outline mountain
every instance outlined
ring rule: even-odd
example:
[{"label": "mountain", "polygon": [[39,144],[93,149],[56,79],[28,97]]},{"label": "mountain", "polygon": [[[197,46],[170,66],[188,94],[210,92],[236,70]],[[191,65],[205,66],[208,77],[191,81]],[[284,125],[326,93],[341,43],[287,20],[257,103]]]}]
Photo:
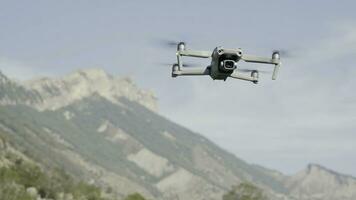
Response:
[{"label": "mountain", "polygon": [[[43,78],[22,82],[15,82],[0,73],[0,137],[4,137],[14,149],[45,168],[57,168],[62,169],[79,180],[94,184],[112,192],[112,196],[121,197],[137,191],[150,199],[175,199],[214,200],[219,199],[233,186],[243,182],[250,182],[262,188],[271,199],[309,199],[327,198],[351,200],[355,198],[356,182],[354,178],[337,174],[320,167],[316,170],[309,169],[292,176],[287,176],[275,171],[247,163],[217,146],[206,138],[183,127],[159,115],[155,96],[151,92],[140,89],[130,79],[111,76],[101,70],[92,69],[78,71],[61,78]],[[338,190],[331,195],[330,190]]]},{"label": "mountain", "polygon": [[304,199],[327,200],[332,200],[337,199],[341,200],[352,199],[356,199],[356,179],[350,176],[342,175],[338,173],[316,164],[310,164],[306,169],[296,174],[288,179],[285,186],[289,189],[289,194],[297,199],[304,200]]}]

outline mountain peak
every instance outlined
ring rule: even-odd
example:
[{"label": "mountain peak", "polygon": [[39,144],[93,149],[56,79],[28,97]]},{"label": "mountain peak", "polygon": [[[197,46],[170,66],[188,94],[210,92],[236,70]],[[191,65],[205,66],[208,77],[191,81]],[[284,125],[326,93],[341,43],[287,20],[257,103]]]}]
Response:
[{"label": "mountain peak", "polygon": [[306,171],[309,173],[312,173],[313,171],[320,170],[327,171],[325,170],[330,171],[328,170],[324,167],[318,164],[313,163],[309,163],[311,164],[308,164]]},{"label": "mountain peak", "polygon": [[354,177],[347,175],[339,173],[333,170],[327,168],[318,164],[312,163],[311,163],[307,166],[306,173],[306,174],[321,173],[327,174],[331,176],[347,178],[351,178],[356,180]]},{"label": "mountain peak", "polygon": [[[299,198],[301,194],[302,195],[312,196],[316,197],[321,194],[327,194],[327,198],[323,199],[337,199],[338,196],[342,195],[348,199],[353,199],[356,197],[356,193],[353,189],[352,191],[349,186],[356,184],[356,179],[350,176],[340,174],[324,167],[318,164],[312,164],[314,163],[308,165],[306,169],[290,177],[287,183],[287,187],[291,192],[291,194]],[[329,193],[332,191],[339,191],[341,194],[333,193]]]},{"label": "mountain peak", "polygon": [[343,177],[341,176],[348,177],[345,175],[343,175],[336,172],[318,164],[312,163],[311,163],[307,165],[306,169],[303,170],[295,175],[293,176],[296,177],[300,177],[307,178],[316,176],[320,177],[321,176],[332,176]]},{"label": "mountain peak", "polygon": [[100,69],[92,68],[93,69],[89,69],[79,70],[68,75],[69,76],[76,77],[80,77],[89,79],[93,80],[108,79],[113,78],[107,74],[104,70]]},{"label": "mountain peak", "polygon": [[[116,77],[110,75],[101,69],[86,69],[84,70],[79,70],[62,77],[56,78],[43,77],[24,82],[18,84],[28,91],[39,96],[42,101],[36,101],[32,106],[39,110],[55,110],[66,106],[83,99],[97,94],[116,104],[120,104],[120,98],[124,97],[132,101],[135,101],[153,111],[157,111],[157,104],[155,95],[150,91],[143,90],[137,87],[131,79],[124,77]],[[1,80],[2,75],[0,75],[0,82]]]}]

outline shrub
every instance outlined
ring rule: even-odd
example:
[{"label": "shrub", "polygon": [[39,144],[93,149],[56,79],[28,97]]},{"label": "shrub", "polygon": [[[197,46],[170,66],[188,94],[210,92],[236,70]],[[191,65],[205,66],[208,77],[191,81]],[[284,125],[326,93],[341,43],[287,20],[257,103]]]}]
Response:
[{"label": "shrub", "polygon": [[[76,182],[67,174],[62,170],[52,170],[46,174],[37,166],[18,159],[14,159],[14,164],[9,167],[0,167],[0,199],[23,200],[33,200],[26,192],[26,188],[33,187],[37,189],[40,197],[51,199],[57,199],[57,196],[61,193],[72,194],[75,199],[98,200],[104,200],[101,196],[101,191],[98,187],[81,182]],[[11,196],[14,197],[7,198]]]},{"label": "shrub", "polygon": [[249,183],[241,183],[240,185],[233,187],[233,189],[223,196],[223,200],[266,200],[266,198],[263,194],[263,191],[259,188]]}]

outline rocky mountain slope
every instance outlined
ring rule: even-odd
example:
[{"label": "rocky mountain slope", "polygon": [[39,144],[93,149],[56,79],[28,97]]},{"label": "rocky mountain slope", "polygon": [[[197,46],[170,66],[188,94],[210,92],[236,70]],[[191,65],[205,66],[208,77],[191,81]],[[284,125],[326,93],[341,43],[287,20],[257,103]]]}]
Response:
[{"label": "rocky mountain slope", "polygon": [[287,187],[290,195],[296,199],[305,200],[303,199],[328,200],[332,200],[336,199],[341,200],[352,199],[356,199],[356,179],[352,177],[344,175],[338,173],[316,164],[310,164],[306,169],[298,173],[291,177],[289,177],[286,183],[286,187]]},{"label": "rocky mountain slope", "polygon": [[[44,167],[53,167],[63,169],[68,173],[79,179],[114,191],[115,195],[119,197],[138,191],[151,199],[178,199],[211,200],[221,199],[222,195],[233,186],[245,181],[251,182],[265,189],[266,193],[274,199],[355,199],[356,182],[354,178],[337,174],[316,166],[309,166],[307,170],[290,177],[274,171],[250,164],[223,150],[204,137],[172,122],[157,114],[157,103],[153,94],[138,88],[127,78],[112,77],[101,70],[87,70],[75,72],[62,78],[51,79],[45,78],[19,83],[15,82],[0,73],[0,136],[6,137],[13,147]],[[331,194],[331,190],[338,190]]]}]

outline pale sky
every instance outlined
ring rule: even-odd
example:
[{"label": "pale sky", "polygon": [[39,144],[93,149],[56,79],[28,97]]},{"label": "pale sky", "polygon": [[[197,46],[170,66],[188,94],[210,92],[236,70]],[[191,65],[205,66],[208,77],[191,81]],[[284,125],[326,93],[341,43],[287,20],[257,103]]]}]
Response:
[{"label": "pale sky", "polygon": [[[77,69],[99,67],[113,74],[132,77],[140,87],[153,90],[158,97],[161,114],[203,135],[244,160],[290,174],[302,169],[309,163],[318,163],[334,170],[356,176],[356,95],[355,91],[356,81],[356,22],[355,1],[300,0],[244,1],[235,0],[227,1],[121,1],[117,0],[95,1],[78,0],[74,1],[0,1],[0,70],[11,77],[18,79],[28,79],[41,75],[57,76],[66,74]],[[247,53],[270,57],[272,49],[290,49],[293,57],[281,60],[284,64],[277,81],[272,81],[270,75],[262,75],[260,83],[256,85],[238,80],[213,81],[208,77],[179,77],[175,79],[170,78],[171,69],[156,63],[175,62],[175,49],[163,49],[156,43],[161,39],[185,40],[190,49],[213,50],[217,45],[232,48],[240,47]],[[241,66],[262,69],[272,69],[267,65],[254,65],[241,63]],[[198,63],[207,64],[208,60],[197,60]]]}]

